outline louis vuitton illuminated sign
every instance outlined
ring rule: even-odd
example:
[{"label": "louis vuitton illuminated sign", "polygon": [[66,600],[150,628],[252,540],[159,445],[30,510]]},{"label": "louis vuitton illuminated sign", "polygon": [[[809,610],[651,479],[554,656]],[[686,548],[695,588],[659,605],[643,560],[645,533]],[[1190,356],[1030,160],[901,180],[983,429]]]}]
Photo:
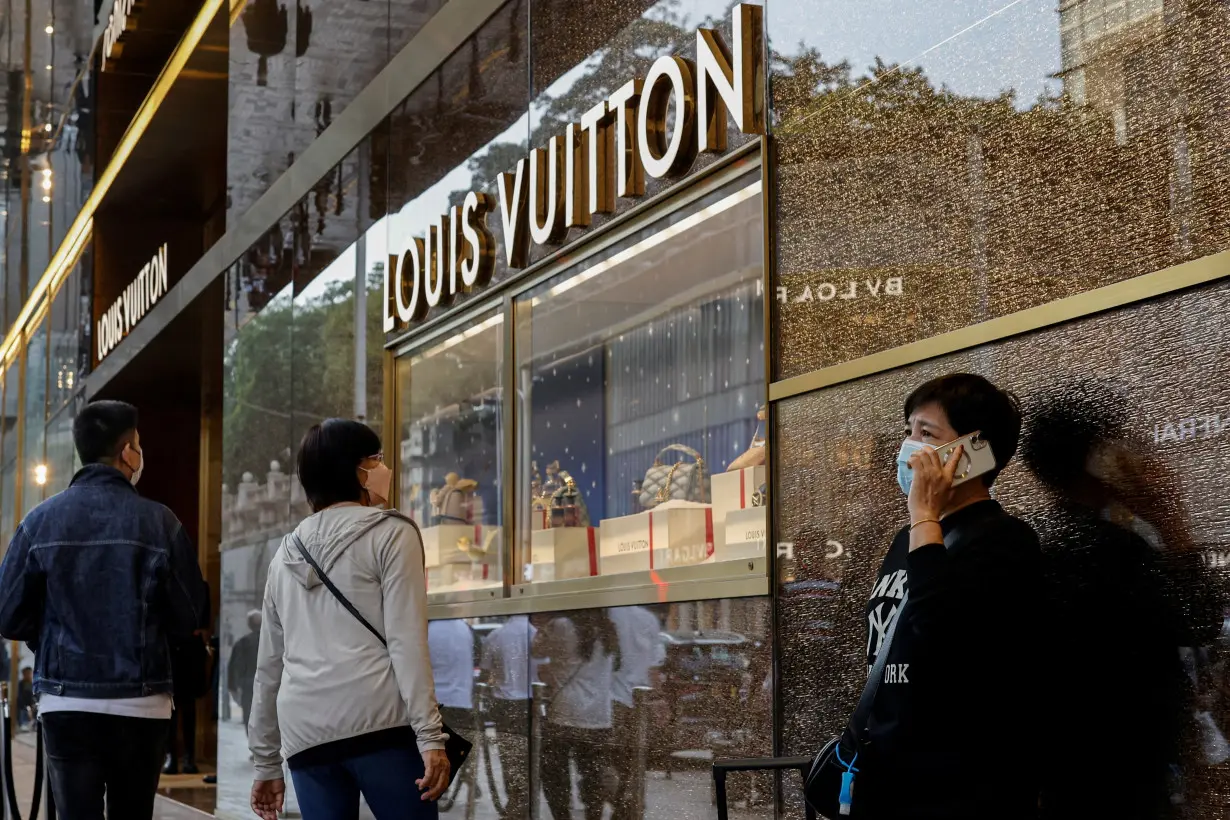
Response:
[{"label": "louis vuitton illuminated sign", "polygon": [[486,287],[494,273],[498,247],[487,218],[495,209],[500,212],[505,260],[512,270],[528,266],[531,246],[562,245],[571,228],[588,228],[594,215],[615,213],[617,200],[644,197],[647,179],[680,178],[689,173],[699,153],[726,151],[728,117],[743,134],[765,133],[763,33],[763,7],[741,4],[732,9],[733,51],[716,30],[698,29],[696,61],[674,56],[658,57],[644,77],[631,79],[509,170],[497,176],[497,197],[473,191],[420,236],[409,237],[400,253],[391,253],[385,283],[384,332],[425,319],[431,310],[450,306],[458,294]]},{"label": "louis vuitton illuminated sign", "polygon": [[129,16],[132,12],[135,0],[114,0],[103,36],[102,59],[100,65],[100,70],[105,70],[107,62],[111,57],[117,43],[126,30]]},{"label": "louis vuitton illuminated sign", "polygon": [[99,319],[96,328],[96,343],[97,357],[99,362],[114,349],[139,321],[168,290],[167,245],[163,244],[152,258],[143,266],[138,274]]}]

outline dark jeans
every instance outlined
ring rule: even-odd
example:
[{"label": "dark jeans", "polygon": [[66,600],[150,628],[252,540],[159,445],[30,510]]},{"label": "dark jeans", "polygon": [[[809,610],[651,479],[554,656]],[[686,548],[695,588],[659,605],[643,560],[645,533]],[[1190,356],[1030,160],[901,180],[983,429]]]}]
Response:
[{"label": "dark jeans", "polygon": [[357,755],[338,762],[292,768],[291,774],[303,820],[356,820],[359,816],[359,798],[361,794],[377,820],[438,820],[438,803],[424,801],[415,781],[424,775],[424,765],[420,754],[412,746]]},{"label": "dark jeans", "polygon": [[530,700],[511,700],[491,699],[490,704],[490,717],[495,727],[495,739],[507,801],[505,816],[512,818],[527,816],[528,808],[529,734],[529,720],[531,705]]},{"label": "dark jeans", "polygon": [[72,712],[54,712],[41,716],[50,782],[58,814],[64,820],[101,820],[104,816],[110,820],[149,820],[152,816],[168,732],[169,721]]},{"label": "dark jeans", "polygon": [[637,728],[634,709],[615,701],[612,705],[613,711],[613,742],[616,748],[620,750],[612,762],[618,780],[617,793],[613,815],[613,820],[622,820],[628,816],[633,802],[632,785],[639,758],[637,747]]},{"label": "dark jeans", "polygon": [[609,749],[611,730],[580,729],[549,722],[545,724],[540,764],[540,780],[549,809],[554,820],[572,820],[572,792],[570,760],[575,762],[579,775],[579,790],[583,806],[585,820],[602,820],[607,795],[602,773],[605,763],[604,756],[608,751],[625,754],[623,750]]}]

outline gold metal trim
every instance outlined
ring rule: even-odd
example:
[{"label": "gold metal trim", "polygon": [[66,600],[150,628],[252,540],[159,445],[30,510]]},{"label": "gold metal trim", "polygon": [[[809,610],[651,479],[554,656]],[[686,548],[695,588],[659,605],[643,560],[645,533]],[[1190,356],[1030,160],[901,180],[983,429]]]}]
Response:
[{"label": "gold metal trim", "polygon": [[977,324],[772,383],[769,389],[769,401],[773,402],[1020,335],[1208,283],[1230,276],[1230,251],[1224,251],[1161,270],[993,319]]},{"label": "gold metal trim", "polygon": [[0,348],[0,360],[8,360],[18,345],[40,301],[54,290],[54,286],[70,271],[91,230],[93,216],[161,105],[223,4],[225,0],[206,0],[166,64],[118,143],[110,161],[100,175],[84,205],[75,218],[51,261],[31,291],[14,324],[8,331]]}]

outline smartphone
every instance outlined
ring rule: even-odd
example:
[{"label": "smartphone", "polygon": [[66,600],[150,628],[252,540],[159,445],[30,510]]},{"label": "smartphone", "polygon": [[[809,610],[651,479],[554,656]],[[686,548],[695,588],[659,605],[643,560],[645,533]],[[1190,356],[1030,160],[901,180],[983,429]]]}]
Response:
[{"label": "smartphone", "polygon": [[996,465],[995,457],[988,442],[983,439],[980,430],[937,448],[942,464],[946,464],[959,445],[964,448],[953,483],[954,487],[993,471]]}]

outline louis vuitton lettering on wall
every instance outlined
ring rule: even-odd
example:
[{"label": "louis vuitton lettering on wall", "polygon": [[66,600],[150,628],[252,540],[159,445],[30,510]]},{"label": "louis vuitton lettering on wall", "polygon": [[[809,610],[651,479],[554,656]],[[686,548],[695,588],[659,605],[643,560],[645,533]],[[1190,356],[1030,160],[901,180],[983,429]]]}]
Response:
[{"label": "louis vuitton lettering on wall", "polygon": [[495,271],[496,242],[487,224],[487,215],[498,207],[501,218],[504,257],[509,269],[524,269],[529,263],[531,242],[540,246],[563,245],[571,228],[587,229],[595,215],[615,213],[617,200],[644,197],[647,179],[678,178],[688,175],[699,153],[726,151],[728,117],[743,134],[765,133],[763,7],[741,4],[732,9],[733,50],[716,30],[698,29],[696,61],[671,55],[657,58],[644,77],[632,78],[512,168],[496,177],[497,198],[471,191],[462,206],[454,207],[423,234],[406,239],[400,255],[390,254],[384,301],[384,332],[424,320],[432,309],[448,307],[459,293],[486,287]]},{"label": "louis vuitton lettering on wall", "polygon": [[151,308],[168,290],[167,246],[165,242],[110,307],[99,319],[96,328],[96,350],[99,362],[109,354]]},{"label": "louis vuitton lettering on wall", "polygon": [[103,43],[101,69],[105,71],[107,62],[111,57],[116,45],[126,29],[129,16],[135,4],[135,0],[114,0],[103,34]]}]

